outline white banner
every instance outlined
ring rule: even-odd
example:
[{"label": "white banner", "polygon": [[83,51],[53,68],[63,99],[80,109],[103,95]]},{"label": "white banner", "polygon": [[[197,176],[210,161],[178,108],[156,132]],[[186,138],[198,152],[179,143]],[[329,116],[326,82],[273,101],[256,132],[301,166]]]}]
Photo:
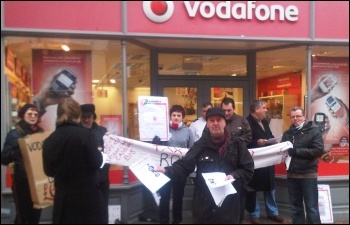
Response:
[{"label": "white banner", "polygon": [[[187,153],[188,149],[184,148],[173,147],[158,145],[143,142],[118,136],[114,134],[109,134],[104,136],[104,154],[107,154],[106,163],[124,166],[130,166],[143,158],[147,153],[156,165],[165,167],[166,166],[170,166],[177,160],[183,157]],[[255,169],[270,166],[284,162],[288,155],[288,149],[293,147],[292,143],[288,141],[265,147],[252,149],[248,149],[251,154],[255,164]]]}]

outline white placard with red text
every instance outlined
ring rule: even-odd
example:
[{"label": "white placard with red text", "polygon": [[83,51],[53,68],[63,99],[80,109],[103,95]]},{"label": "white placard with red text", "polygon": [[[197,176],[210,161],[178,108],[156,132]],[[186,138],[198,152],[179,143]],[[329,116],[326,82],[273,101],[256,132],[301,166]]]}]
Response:
[{"label": "white placard with red text", "polygon": [[168,104],[168,97],[144,96],[138,96],[138,105],[139,133],[141,141],[152,141],[155,136],[159,136],[162,141],[169,141],[169,127]]}]

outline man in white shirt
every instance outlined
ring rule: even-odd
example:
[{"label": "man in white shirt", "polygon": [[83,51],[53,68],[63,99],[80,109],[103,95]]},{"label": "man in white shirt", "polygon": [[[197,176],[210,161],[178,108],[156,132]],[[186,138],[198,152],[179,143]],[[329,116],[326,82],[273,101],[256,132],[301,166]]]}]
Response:
[{"label": "man in white shirt", "polygon": [[213,107],[211,103],[209,102],[202,104],[201,113],[201,117],[200,117],[192,122],[189,128],[190,128],[194,136],[194,141],[200,140],[199,139],[202,135],[204,129],[206,125],[206,113],[208,109]]}]

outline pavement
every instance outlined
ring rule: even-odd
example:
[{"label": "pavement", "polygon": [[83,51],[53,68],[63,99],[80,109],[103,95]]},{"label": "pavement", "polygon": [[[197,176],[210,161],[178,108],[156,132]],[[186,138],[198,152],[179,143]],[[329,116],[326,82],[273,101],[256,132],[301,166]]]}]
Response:
[{"label": "pavement", "polygon": [[[183,213],[183,219],[182,224],[192,224],[192,214],[191,210],[184,210]],[[267,217],[263,215],[258,219],[260,220],[260,224],[280,224],[278,223],[267,218]],[[7,209],[2,209],[2,219],[1,224],[10,224],[7,222],[9,221],[4,219],[3,216],[4,215],[10,213],[5,210]],[[248,212],[246,212],[243,224],[251,224],[250,218]],[[282,224],[292,224],[291,220],[289,215],[279,215],[287,220]],[[137,221],[132,224],[159,224],[159,222],[158,222]],[[345,220],[347,221],[336,221],[332,224],[349,224],[349,220]]]},{"label": "pavement", "polygon": [[[184,210],[183,213],[183,219],[182,224],[192,224],[192,214],[191,210]],[[267,218],[267,217],[263,215],[259,218],[260,224],[281,224]],[[283,224],[293,224],[289,215],[279,215],[285,219],[285,223],[284,221]],[[244,224],[251,224],[250,218],[248,212],[245,213],[245,217],[243,223]],[[153,222],[137,221],[137,222],[133,224],[158,224],[157,222]],[[345,221],[336,221],[332,224],[349,224],[349,220]]]}]

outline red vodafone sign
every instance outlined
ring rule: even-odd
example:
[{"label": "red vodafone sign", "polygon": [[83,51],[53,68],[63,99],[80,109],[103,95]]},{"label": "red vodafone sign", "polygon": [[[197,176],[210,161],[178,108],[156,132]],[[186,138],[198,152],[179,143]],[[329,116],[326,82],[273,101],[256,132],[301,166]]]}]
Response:
[{"label": "red vodafone sign", "polygon": [[286,2],[238,1],[144,1],[142,2],[128,2],[128,32],[184,34],[203,35],[235,36],[242,37],[287,37],[292,38],[309,36],[309,2],[294,2],[288,1]]},{"label": "red vodafone sign", "polygon": [[[120,35],[171,36],[176,35],[190,37],[195,36],[215,38],[242,39],[260,39],[272,40],[271,38],[286,40],[308,40],[316,41],[320,39],[341,40],[348,43],[349,35],[349,1],[333,1],[330,5],[330,1],[87,1],[83,2],[75,1],[3,1],[2,31],[17,29],[24,31],[55,31],[59,32],[70,31],[78,31],[90,33],[106,33]],[[128,23],[123,31],[122,26],[124,22]],[[314,11],[314,16],[309,14]],[[128,20],[123,21],[124,17]]]}]

